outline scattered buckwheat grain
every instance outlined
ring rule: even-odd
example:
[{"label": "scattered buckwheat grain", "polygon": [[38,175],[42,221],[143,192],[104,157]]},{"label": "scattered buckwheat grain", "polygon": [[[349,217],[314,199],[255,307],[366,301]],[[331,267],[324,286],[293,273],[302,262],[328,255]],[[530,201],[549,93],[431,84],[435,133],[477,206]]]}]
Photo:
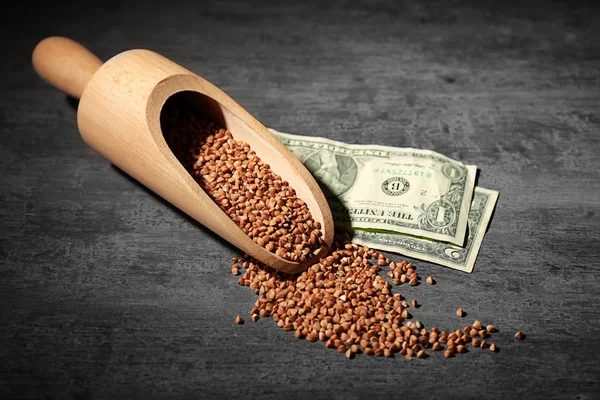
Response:
[{"label": "scattered buckwheat grain", "polygon": [[521,340],[525,339],[525,334],[523,332],[519,331],[515,334],[515,338],[519,340]]}]

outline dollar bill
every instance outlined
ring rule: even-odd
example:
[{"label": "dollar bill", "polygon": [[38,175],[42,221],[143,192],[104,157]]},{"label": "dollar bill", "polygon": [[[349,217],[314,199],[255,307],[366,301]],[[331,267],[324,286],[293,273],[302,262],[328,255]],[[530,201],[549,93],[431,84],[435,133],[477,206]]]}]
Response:
[{"label": "dollar bill", "polygon": [[492,190],[476,187],[468,216],[468,226],[466,243],[464,247],[460,247],[446,243],[419,238],[393,233],[374,232],[366,230],[354,230],[351,234],[353,242],[377,249],[401,254],[410,257],[431,262],[469,273],[473,270],[477,256],[498,198],[499,193]]},{"label": "dollar bill", "polygon": [[465,242],[469,210],[473,194],[477,166],[464,164],[433,151],[372,145],[354,145],[317,137],[291,135],[270,129],[280,140],[307,168],[314,176],[327,198],[336,225],[354,229],[368,229],[406,234],[463,246]]}]

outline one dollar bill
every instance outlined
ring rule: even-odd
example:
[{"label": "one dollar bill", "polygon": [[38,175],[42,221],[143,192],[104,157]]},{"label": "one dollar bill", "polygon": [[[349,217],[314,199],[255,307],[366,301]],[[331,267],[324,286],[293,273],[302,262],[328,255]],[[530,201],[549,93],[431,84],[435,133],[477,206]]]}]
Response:
[{"label": "one dollar bill", "polygon": [[400,233],[449,243],[460,246],[465,245],[469,209],[473,195],[476,166],[464,164],[433,151],[372,145],[354,145],[322,138],[287,134],[270,129],[280,140],[307,168],[314,176],[326,196],[336,225],[353,229],[366,229]]},{"label": "one dollar bill", "polygon": [[410,257],[431,262],[469,273],[472,271],[497,200],[500,193],[492,190],[476,187],[468,217],[468,230],[466,242],[464,248],[445,243],[398,234],[390,233],[372,232],[360,230],[354,230],[351,234],[353,242],[377,249],[401,254]]}]

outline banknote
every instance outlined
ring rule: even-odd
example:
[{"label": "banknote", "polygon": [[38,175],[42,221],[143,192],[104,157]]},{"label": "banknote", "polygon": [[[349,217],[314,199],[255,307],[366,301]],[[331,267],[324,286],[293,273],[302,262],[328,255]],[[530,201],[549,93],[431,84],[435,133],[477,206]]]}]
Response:
[{"label": "banknote", "polygon": [[492,190],[476,187],[468,216],[468,226],[466,242],[464,248],[445,243],[393,233],[372,232],[363,230],[354,230],[351,234],[353,242],[377,249],[401,254],[410,257],[431,262],[469,273],[472,272],[476,259],[499,195],[499,193]]},{"label": "banknote", "polygon": [[313,175],[327,198],[336,225],[354,229],[364,229],[389,231],[441,241],[463,246],[465,242],[469,209],[473,195],[476,166],[464,164],[433,151],[410,148],[398,148],[375,145],[354,145],[317,137],[293,135],[270,129],[279,139],[307,168]]}]

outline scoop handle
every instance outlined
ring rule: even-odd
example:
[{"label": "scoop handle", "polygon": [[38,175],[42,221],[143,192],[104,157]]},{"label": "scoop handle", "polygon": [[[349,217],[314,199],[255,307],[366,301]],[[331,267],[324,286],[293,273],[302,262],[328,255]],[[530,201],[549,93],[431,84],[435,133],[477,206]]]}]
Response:
[{"label": "scoop handle", "polygon": [[78,99],[80,98],[89,80],[96,71],[103,63],[99,58],[82,45],[70,39],[63,37],[54,36],[46,38],[39,42],[33,51],[32,56],[32,62],[34,69],[39,76],[48,83],[71,96]]}]

